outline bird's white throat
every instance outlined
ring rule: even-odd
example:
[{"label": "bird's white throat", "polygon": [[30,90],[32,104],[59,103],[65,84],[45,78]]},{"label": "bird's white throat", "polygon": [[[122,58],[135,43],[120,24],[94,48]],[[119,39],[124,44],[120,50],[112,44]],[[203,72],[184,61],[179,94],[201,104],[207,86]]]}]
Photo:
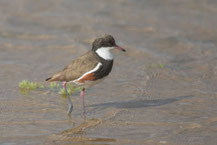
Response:
[{"label": "bird's white throat", "polygon": [[106,60],[112,60],[113,58],[113,56],[111,52],[109,51],[115,47],[102,47],[98,49],[97,48],[96,52],[100,57]]}]

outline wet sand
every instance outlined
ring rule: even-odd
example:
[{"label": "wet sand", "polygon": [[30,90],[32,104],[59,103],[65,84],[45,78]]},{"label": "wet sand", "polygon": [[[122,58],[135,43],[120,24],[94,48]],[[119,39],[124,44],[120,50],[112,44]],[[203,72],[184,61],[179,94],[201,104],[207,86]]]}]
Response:
[{"label": "wet sand", "polygon": [[[47,145],[72,144],[90,145],[94,144],[101,145],[116,144],[123,145],[140,144],[153,145],[157,144],[176,145],[215,145],[217,141],[217,61],[217,2],[213,0],[163,0],[144,1],[140,0],[113,0],[109,1],[103,0],[84,1],[56,0],[39,1],[27,0],[12,1],[2,0],[0,4],[0,144],[7,145],[43,144]],[[67,100],[59,96],[57,92],[50,92],[47,87],[43,90],[33,91],[25,95],[20,93],[18,83],[25,79],[42,83],[48,86],[44,79],[62,68],[70,61],[90,49],[91,42],[95,37],[108,33],[115,37],[119,45],[127,49],[127,53],[117,52],[114,67],[110,76],[99,85],[88,89],[85,102],[87,107],[86,120],[82,114],[81,101],[78,92],[73,95],[74,110],[70,120],[67,115]]]}]

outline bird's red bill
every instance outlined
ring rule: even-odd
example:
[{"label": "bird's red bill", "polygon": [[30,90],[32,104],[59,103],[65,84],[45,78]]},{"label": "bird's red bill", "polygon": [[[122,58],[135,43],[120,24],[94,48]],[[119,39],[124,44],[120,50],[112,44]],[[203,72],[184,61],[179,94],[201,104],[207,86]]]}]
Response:
[{"label": "bird's red bill", "polygon": [[127,51],[121,47],[117,45],[116,48],[117,49],[124,52]]}]

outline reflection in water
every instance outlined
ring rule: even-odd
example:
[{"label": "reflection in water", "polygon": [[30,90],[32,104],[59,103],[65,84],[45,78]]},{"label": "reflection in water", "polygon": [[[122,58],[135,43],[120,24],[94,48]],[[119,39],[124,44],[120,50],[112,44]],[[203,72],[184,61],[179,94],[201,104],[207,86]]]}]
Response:
[{"label": "reflection in water", "polygon": [[89,128],[92,128],[97,126],[101,124],[103,122],[99,119],[90,119],[86,120],[82,123],[76,127],[69,129],[65,130],[58,134],[54,134],[49,137],[47,143],[51,142],[50,141],[54,142],[58,144],[60,143],[67,142],[79,144],[88,144],[92,142],[94,142],[98,144],[103,144],[111,142],[115,142],[116,140],[112,138],[87,137],[83,136],[86,134],[86,130]]},{"label": "reflection in water", "polygon": [[123,102],[115,102],[105,103],[90,105],[87,107],[100,107],[101,110],[103,107],[103,109],[111,107],[120,108],[140,108],[144,107],[159,106],[169,104],[180,100],[190,98],[194,96],[178,96],[180,97],[166,99],[150,100],[134,100]]},{"label": "reflection in water", "polygon": [[[86,116],[84,113],[83,116],[84,122],[80,124],[76,127],[74,127],[70,129],[65,130],[58,134],[54,134],[49,137],[49,140],[52,140],[52,142],[59,143],[67,142],[81,144],[89,144],[90,142],[94,142],[98,144],[103,144],[111,142],[115,142],[116,140],[112,138],[89,137],[85,136],[86,134],[87,129],[91,128],[95,128],[99,125],[103,123],[101,119],[90,119],[86,120]],[[166,99],[150,100],[135,100],[124,102],[118,102],[108,103],[98,104],[87,106],[90,107],[94,107],[98,108],[103,109],[111,107],[120,108],[137,108],[155,106],[159,106],[169,104],[180,100],[187,99],[192,97],[194,96],[178,96],[180,97]],[[114,122],[110,122],[111,118],[115,118],[113,117],[116,116],[119,111],[118,112],[114,111],[114,114],[111,115],[106,118],[104,118],[104,122],[106,122],[109,124],[114,124]],[[165,123],[149,123],[149,125],[157,124],[160,125],[164,124],[165,125],[169,125]],[[142,125],[147,124],[148,124],[148,122],[146,123],[142,123]],[[136,124],[135,122],[132,124]],[[125,124],[123,121],[122,124],[124,123]],[[129,122],[126,123],[129,124]]]}]

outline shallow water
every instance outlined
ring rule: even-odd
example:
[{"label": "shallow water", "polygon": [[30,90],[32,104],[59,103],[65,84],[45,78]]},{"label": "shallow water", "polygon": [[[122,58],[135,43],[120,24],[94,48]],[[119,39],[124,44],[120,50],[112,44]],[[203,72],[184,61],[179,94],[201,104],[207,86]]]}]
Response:
[{"label": "shallow water", "polygon": [[[184,145],[189,144],[193,145],[216,144],[217,128],[217,48],[217,32],[216,28],[217,18],[217,2],[213,0],[163,0],[144,1],[140,0],[118,0],[114,1],[98,0],[87,1],[57,0],[38,1],[28,0],[11,1],[4,0],[0,2],[0,143],[9,145],[18,144],[103,144],[127,144],[153,144]],[[118,44],[127,49],[127,53],[117,52],[114,67],[110,76],[99,85],[88,89],[85,102],[87,107],[86,119],[82,114],[81,101],[77,92],[73,96],[74,110],[70,119],[67,115],[67,100],[59,96],[57,92],[52,92],[47,88],[37,91],[33,91],[25,95],[21,94],[17,84],[24,79],[36,81],[48,86],[44,79],[63,68],[70,61],[90,49],[93,39],[105,33],[113,34]]]}]

